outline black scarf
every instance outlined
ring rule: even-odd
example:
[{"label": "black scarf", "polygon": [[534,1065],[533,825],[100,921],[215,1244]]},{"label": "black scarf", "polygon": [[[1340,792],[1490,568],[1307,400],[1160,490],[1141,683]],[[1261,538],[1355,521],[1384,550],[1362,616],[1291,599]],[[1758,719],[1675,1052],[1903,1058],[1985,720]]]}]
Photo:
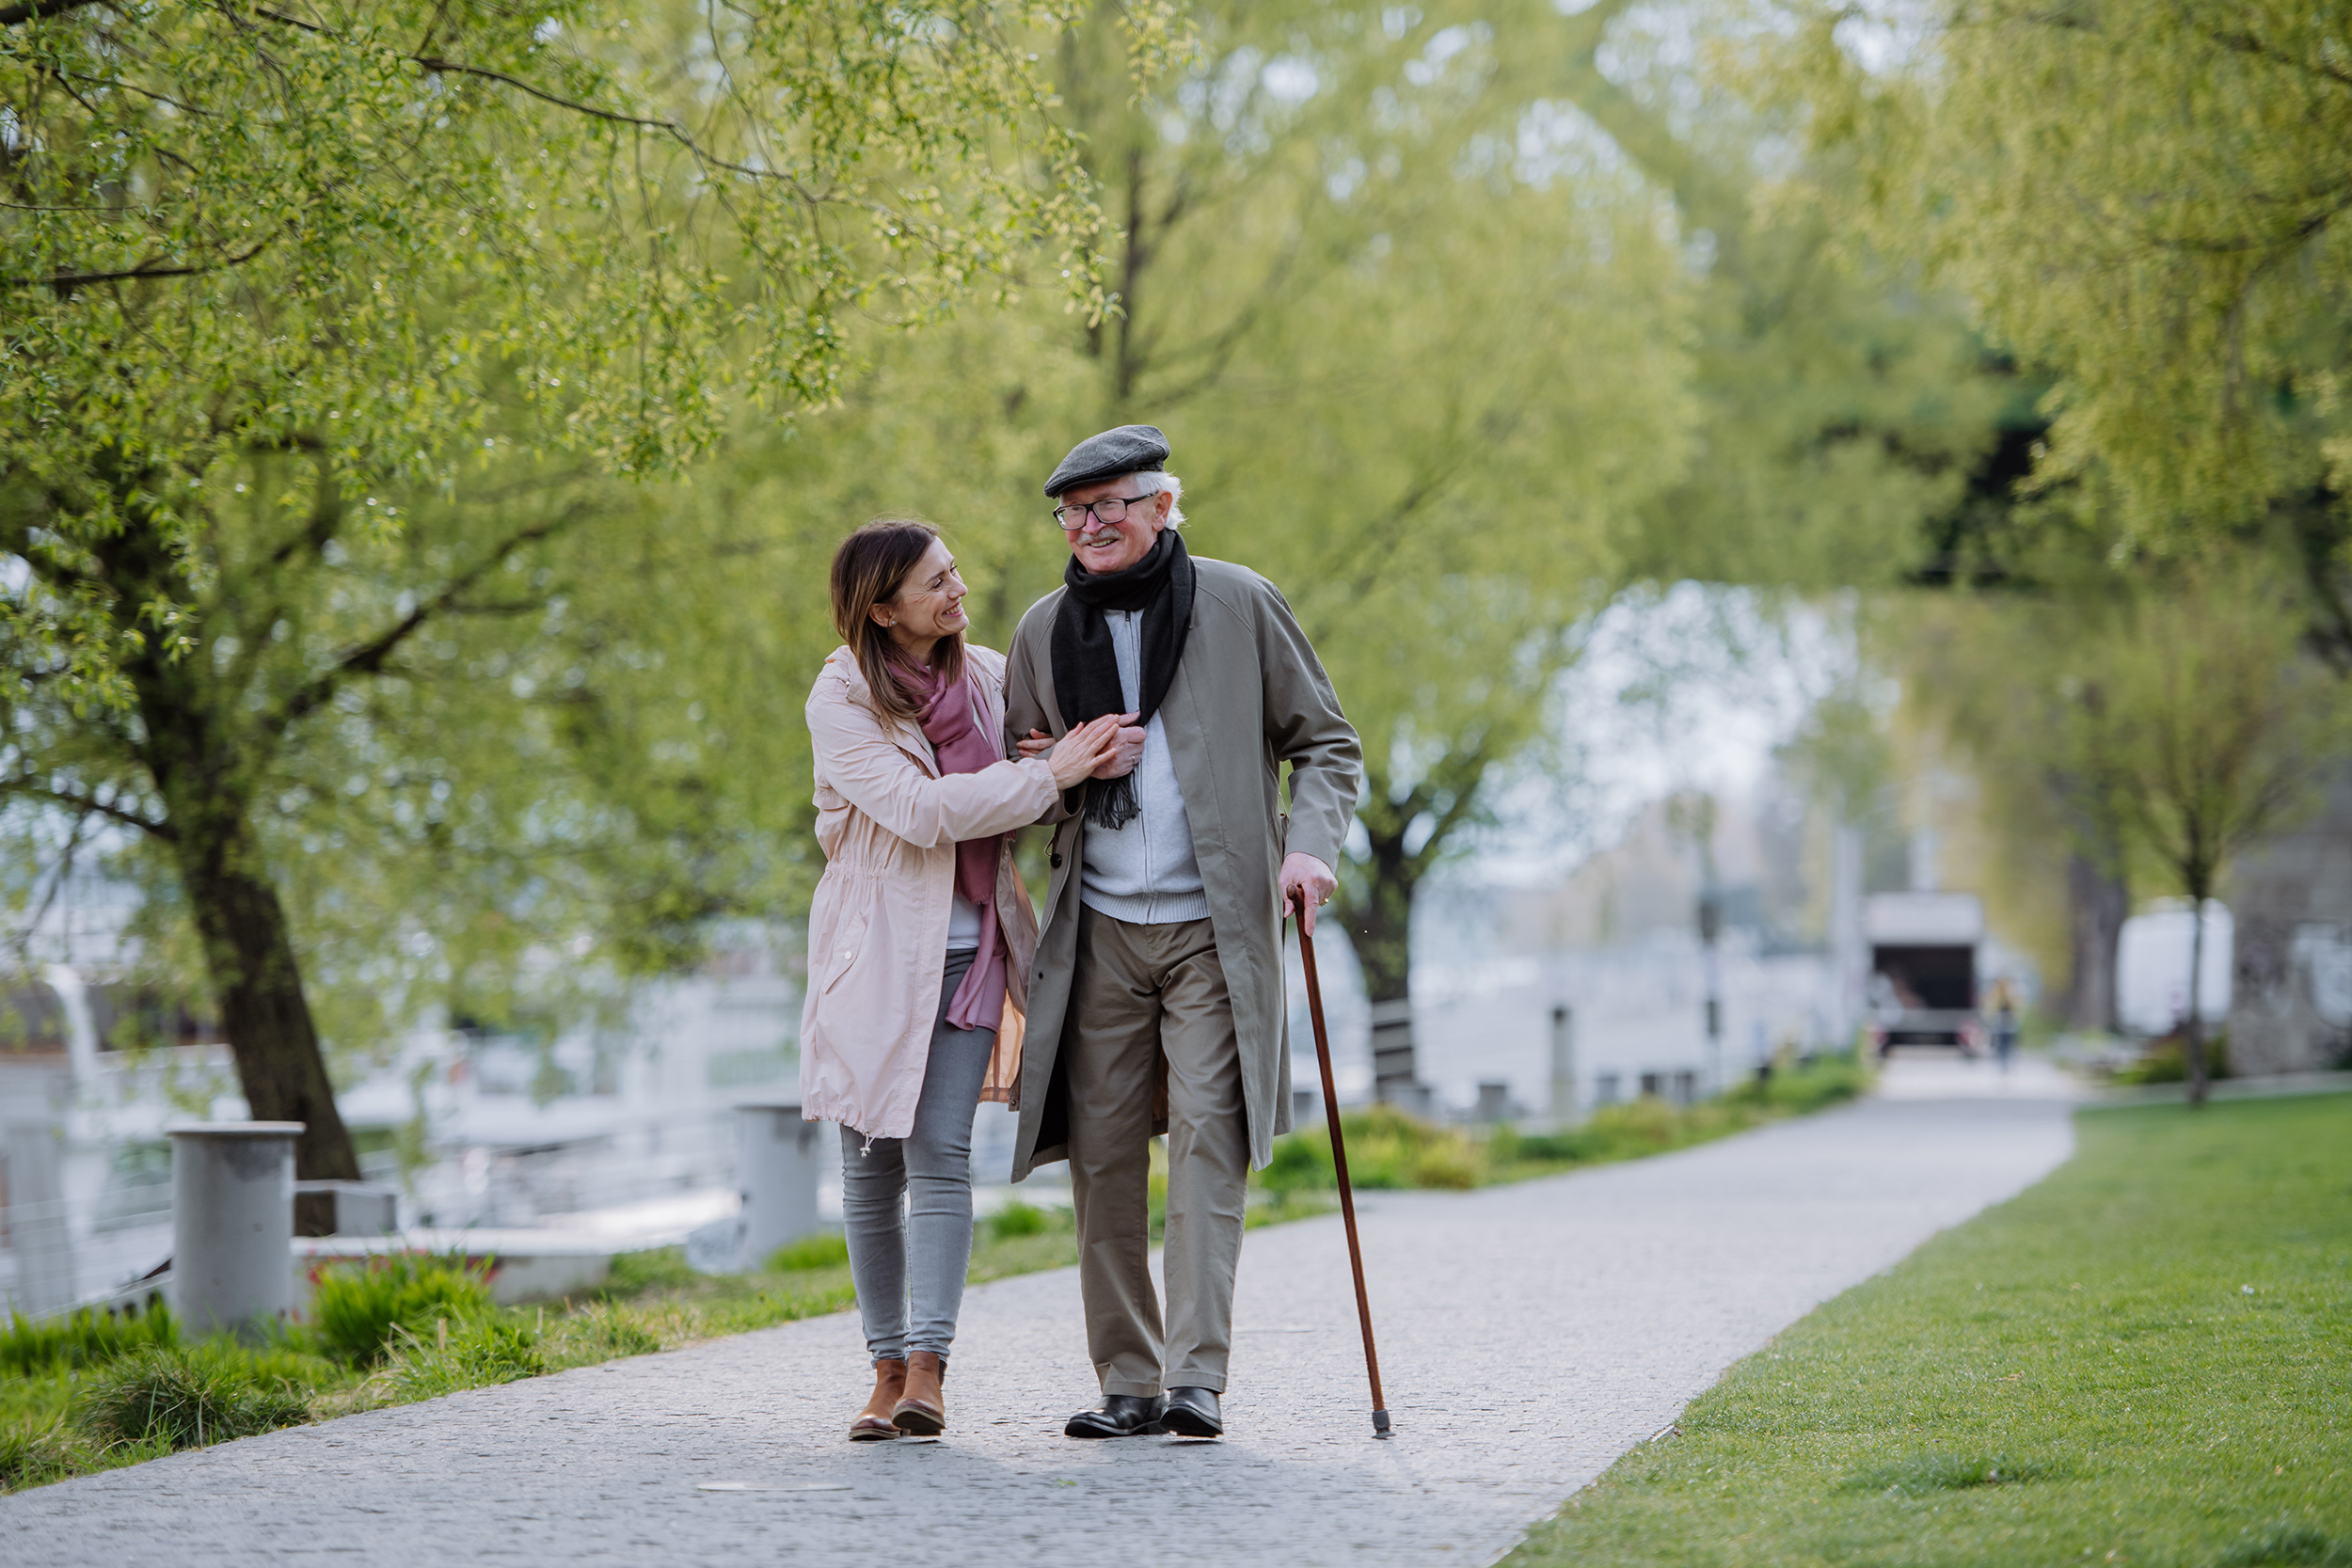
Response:
[{"label": "black scarf", "polygon": [[[1180,534],[1172,528],[1163,530],[1151,551],[1136,564],[1116,572],[1089,575],[1073,556],[1065,570],[1065,590],[1051,638],[1051,666],[1057,706],[1071,728],[1103,715],[1127,712],[1105,610],[1141,611],[1138,724],[1148,725],[1170,687],[1184,647],[1193,608],[1195,574]],[[1132,774],[1114,780],[1090,780],[1085,815],[1089,822],[1113,831],[1122,827],[1139,813]]]}]

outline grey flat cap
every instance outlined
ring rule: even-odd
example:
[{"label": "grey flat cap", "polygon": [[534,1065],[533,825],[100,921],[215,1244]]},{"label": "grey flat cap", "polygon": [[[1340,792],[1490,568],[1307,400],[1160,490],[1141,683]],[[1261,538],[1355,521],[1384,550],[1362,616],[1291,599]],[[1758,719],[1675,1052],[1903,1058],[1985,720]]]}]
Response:
[{"label": "grey flat cap", "polygon": [[1160,470],[1170,452],[1166,437],[1158,428],[1144,424],[1129,424],[1098,434],[1079,443],[1065,456],[1044,486],[1044,494],[1052,499],[1073,487],[1134,472]]}]

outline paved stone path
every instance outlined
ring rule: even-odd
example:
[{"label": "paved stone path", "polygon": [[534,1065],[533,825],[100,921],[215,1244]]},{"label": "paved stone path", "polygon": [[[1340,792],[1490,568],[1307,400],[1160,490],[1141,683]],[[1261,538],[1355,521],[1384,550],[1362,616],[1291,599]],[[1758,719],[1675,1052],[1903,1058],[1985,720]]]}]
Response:
[{"label": "paved stone path", "polygon": [[865,1391],[858,1338],[847,1315],[267,1435],[0,1499],[0,1560],[9,1564],[199,1565],[289,1557],[401,1566],[458,1562],[691,1564],[933,1562],[955,1568],[1081,1564],[1488,1564],[1724,1371],[1820,1301],[1896,1262],[1926,1238],[2038,1180],[2072,1149],[2069,1108],[2054,1082],[1920,1077],[1899,1069],[1885,1098],[1670,1156],[1476,1194],[1367,1194],[1362,1207],[1373,1302],[1396,1438],[1372,1441],[1341,1226],[1335,1216],[1253,1233],[1243,1259],[1228,1440],[1073,1442],[1058,1435],[1063,1415],[1091,1401],[1073,1272],[1007,1279],[967,1296],[945,1441],[850,1446],[837,1435]]}]

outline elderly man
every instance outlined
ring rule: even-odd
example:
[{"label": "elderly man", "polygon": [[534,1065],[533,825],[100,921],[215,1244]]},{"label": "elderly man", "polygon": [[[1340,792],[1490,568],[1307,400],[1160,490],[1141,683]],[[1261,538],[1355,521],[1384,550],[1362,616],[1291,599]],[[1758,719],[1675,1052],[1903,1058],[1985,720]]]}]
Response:
[{"label": "elderly man", "polygon": [[[1131,424],[1095,436],[1072,450],[1044,486],[1072,553],[1063,585],[1025,615],[1009,652],[1007,725],[1035,745],[1099,714],[1136,714],[1125,751],[1063,800],[1027,1021],[1014,1180],[1063,1157],[1071,1161],[1089,1344],[1104,1400],[1068,1421],[1071,1437],[1110,1437],[1162,1430],[1198,1438],[1221,1436],[1234,1277],[1244,1228],[1247,1174],[1289,1125],[1290,1084],[1281,939],[1283,912],[1295,907],[1308,927],[1327,897],[1360,783],[1360,745],[1281,594],[1246,567],[1188,555],[1179,532],[1181,483],[1163,469],[1169,450],[1159,429]],[[1166,1327],[1148,1269],[1150,1138],[1167,1132]],[[1279,768],[1290,763],[1290,813],[1280,810]]]}]

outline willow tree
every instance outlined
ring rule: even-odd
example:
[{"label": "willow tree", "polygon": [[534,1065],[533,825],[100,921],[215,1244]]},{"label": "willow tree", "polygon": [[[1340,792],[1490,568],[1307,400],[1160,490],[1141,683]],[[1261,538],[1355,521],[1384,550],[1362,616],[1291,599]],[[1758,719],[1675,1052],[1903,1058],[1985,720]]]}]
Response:
[{"label": "willow tree", "polygon": [[[1004,294],[1042,245],[1082,313],[1096,310],[1091,191],[1036,56],[1081,8],[1005,3],[513,7],[443,0],[142,7],[103,0],[44,0],[0,8],[0,545],[13,557],[0,612],[8,676],[0,792],[138,833],[168,853],[252,1114],[304,1121],[297,1168],[311,1178],[357,1175],[307,1001],[276,853],[256,821],[289,749],[366,706],[364,691],[472,624],[548,613],[534,554],[600,510],[579,496],[579,476],[657,474],[705,450],[737,405],[784,417],[834,397],[856,322],[926,323],[971,293]],[[403,543],[425,499],[480,489],[483,460],[513,482],[499,503]],[[1147,59],[1168,38],[1164,14],[1128,8],[1128,43]],[[557,483],[529,483],[539,462],[564,467]]]},{"label": "willow tree", "polygon": [[2352,356],[2344,323],[2352,293],[2352,178],[2341,152],[2352,131],[2351,13],[2343,6],[2261,0],[2207,8],[2155,0],[2046,5],[2027,0],[1938,0],[1866,51],[1849,8],[1809,8],[1788,80],[1811,102],[1811,144],[1857,172],[1855,216],[1880,244],[1967,296],[1993,340],[2052,374],[2052,427],[2033,464],[2042,487],[2090,479],[2100,488],[2103,542],[2120,557],[2167,555],[2191,541],[2234,541],[2278,551],[2305,574],[2309,614],[2340,666],[2352,657],[2352,519],[2345,514],[2352,417],[2340,393]]}]

